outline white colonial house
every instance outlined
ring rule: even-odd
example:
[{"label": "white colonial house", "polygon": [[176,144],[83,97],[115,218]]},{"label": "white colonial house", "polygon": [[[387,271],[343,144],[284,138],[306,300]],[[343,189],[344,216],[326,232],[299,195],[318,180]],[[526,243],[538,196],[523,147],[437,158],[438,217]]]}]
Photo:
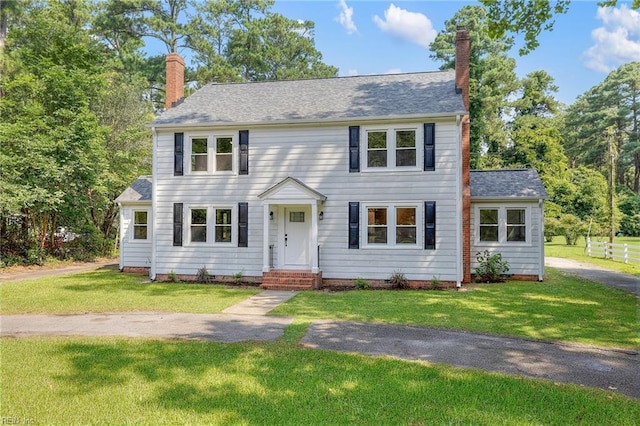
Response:
[{"label": "white colonial house", "polygon": [[449,71],[230,84],[209,84],[182,101],[183,61],[175,53],[167,57],[167,110],[153,122],[153,177],[141,177],[117,199],[121,206],[121,270],[147,268],[151,279],[165,280],[169,274],[192,279],[201,267],[220,280],[238,273],[269,288],[313,288],[350,284],[358,277],[375,284],[382,284],[399,271],[415,286],[428,285],[431,280],[458,286],[472,279],[477,251],[499,252],[510,263],[510,274],[518,278],[543,280],[543,201],[547,195],[535,170],[470,171],[469,164],[468,79],[469,35],[463,31],[457,35],[456,71]]}]

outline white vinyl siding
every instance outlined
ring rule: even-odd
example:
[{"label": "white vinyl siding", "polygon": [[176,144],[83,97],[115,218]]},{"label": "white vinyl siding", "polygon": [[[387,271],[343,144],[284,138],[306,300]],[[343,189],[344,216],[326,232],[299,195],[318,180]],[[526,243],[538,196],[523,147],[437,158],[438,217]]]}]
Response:
[{"label": "white vinyl siding", "polygon": [[[120,259],[120,268],[127,267],[150,267],[151,261],[152,222],[151,207],[150,203],[143,203],[143,205],[138,204],[132,205],[123,205],[121,208],[120,250],[121,254]],[[143,230],[142,219],[146,218],[146,239],[139,238],[135,238],[136,234],[142,237]]]},{"label": "white vinyl siding", "polygon": [[[388,169],[383,173],[349,173],[349,125],[359,124],[250,127],[201,130],[203,134],[237,135],[239,130],[249,129],[249,175],[197,174],[173,177],[173,132],[187,129],[158,130],[154,183],[156,194],[156,229],[171,229],[173,217],[173,203],[185,203],[185,225],[188,206],[236,206],[240,202],[248,202],[248,247],[222,246],[212,243],[191,245],[186,238],[184,247],[173,247],[171,231],[157,234],[157,274],[165,274],[173,270],[179,274],[194,274],[205,265],[211,274],[230,275],[242,271],[244,276],[261,276],[263,264],[263,239],[264,207],[258,195],[289,176],[294,177],[328,198],[319,208],[323,213],[323,220],[318,222],[319,265],[324,278],[356,278],[365,275],[369,279],[387,279],[396,270],[400,270],[410,279],[431,280],[435,275],[444,281],[457,281],[457,224],[462,222],[455,197],[460,169],[460,130],[453,119],[427,119],[397,126],[370,126],[376,128],[417,129],[417,165],[422,165],[422,122],[436,122],[436,171],[424,172],[421,167]],[[348,249],[348,202],[361,202],[360,213],[362,217],[364,204],[388,206],[416,206],[421,218],[416,218],[417,245],[396,245],[393,250],[364,249],[362,236],[360,249]],[[425,200],[436,201],[438,210],[436,251],[419,249],[424,240],[423,205]],[[269,245],[274,245],[274,262],[278,265],[278,209],[273,205],[275,218],[270,223]],[[361,155],[366,156],[366,150],[361,132]],[[237,214],[234,210],[232,229],[236,232]],[[361,233],[367,222],[360,220]],[[209,225],[213,227],[214,219],[210,215]]]},{"label": "white vinyl siding", "polygon": [[[476,254],[488,249],[491,253],[500,253],[509,264],[509,274],[526,275],[540,275],[544,273],[541,269],[542,260],[541,246],[543,242],[541,237],[543,222],[543,211],[537,201],[519,202],[505,200],[505,202],[486,202],[472,201],[471,216],[471,267],[472,273],[478,266]],[[486,242],[480,241],[480,212],[484,210],[498,210],[500,214],[500,242]],[[511,223],[508,219],[521,221],[524,215],[526,230],[521,229],[521,224]],[[509,241],[511,233],[511,239],[523,239],[523,231],[526,241]]]}]

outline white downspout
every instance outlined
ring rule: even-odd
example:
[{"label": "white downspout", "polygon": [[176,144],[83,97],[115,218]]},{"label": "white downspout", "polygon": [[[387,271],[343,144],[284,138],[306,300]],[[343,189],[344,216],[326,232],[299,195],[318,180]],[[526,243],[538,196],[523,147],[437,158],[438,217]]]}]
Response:
[{"label": "white downspout", "polygon": [[456,288],[461,288],[461,284],[463,277],[463,267],[462,244],[463,235],[462,198],[462,135],[461,116],[457,115],[456,120],[458,131],[458,147],[460,151],[457,174],[456,172],[456,210],[458,215],[458,219],[456,222],[456,273],[457,277],[456,282]]},{"label": "white downspout", "polygon": [[158,176],[157,171],[157,159],[158,139],[156,127],[152,127],[153,138],[152,155],[152,230],[151,234],[152,238],[151,263],[149,274],[150,280],[156,280],[156,274],[157,264],[156,260],[157,254],[157,249],[156,245],[157,241],[156,234],[157,236],[157,216],[156,212],[157,208],[157,180]]},{"label": "white downspout", "polygon": [[541,283],[544,279],[545,255],[544,243],[545,245],[544,234],[544,199],[539,199],[538,203],[540,210],[540,217],[541,217],[539,229],[540,246],[539,265],[539,280]]}]

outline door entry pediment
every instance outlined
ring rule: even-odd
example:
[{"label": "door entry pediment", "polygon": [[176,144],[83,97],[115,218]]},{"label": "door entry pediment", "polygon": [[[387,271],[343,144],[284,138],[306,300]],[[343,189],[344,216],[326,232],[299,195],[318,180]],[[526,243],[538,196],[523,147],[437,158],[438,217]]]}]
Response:
[{"label": "door entry pediment", "polygon": [[292,177],[288,177],[268,189],[258,196],[261,200],[275,202],[282,200],[301,200],[321,202],[325,201],[327,197],[319,192],[308,186],[298,179]]}]

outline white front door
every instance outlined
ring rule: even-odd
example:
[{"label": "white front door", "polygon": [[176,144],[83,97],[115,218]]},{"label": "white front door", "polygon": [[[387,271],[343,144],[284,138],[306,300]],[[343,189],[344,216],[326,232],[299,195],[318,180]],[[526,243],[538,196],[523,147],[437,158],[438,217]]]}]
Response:
[{"label": "white front door", "polygon": [[311,221],[311,211],[310,206],[288,206],[284,208],[284,237],[283,241],[284,263],[283,267],[291,269],[310,269],[310,258],[309,253]]}]

